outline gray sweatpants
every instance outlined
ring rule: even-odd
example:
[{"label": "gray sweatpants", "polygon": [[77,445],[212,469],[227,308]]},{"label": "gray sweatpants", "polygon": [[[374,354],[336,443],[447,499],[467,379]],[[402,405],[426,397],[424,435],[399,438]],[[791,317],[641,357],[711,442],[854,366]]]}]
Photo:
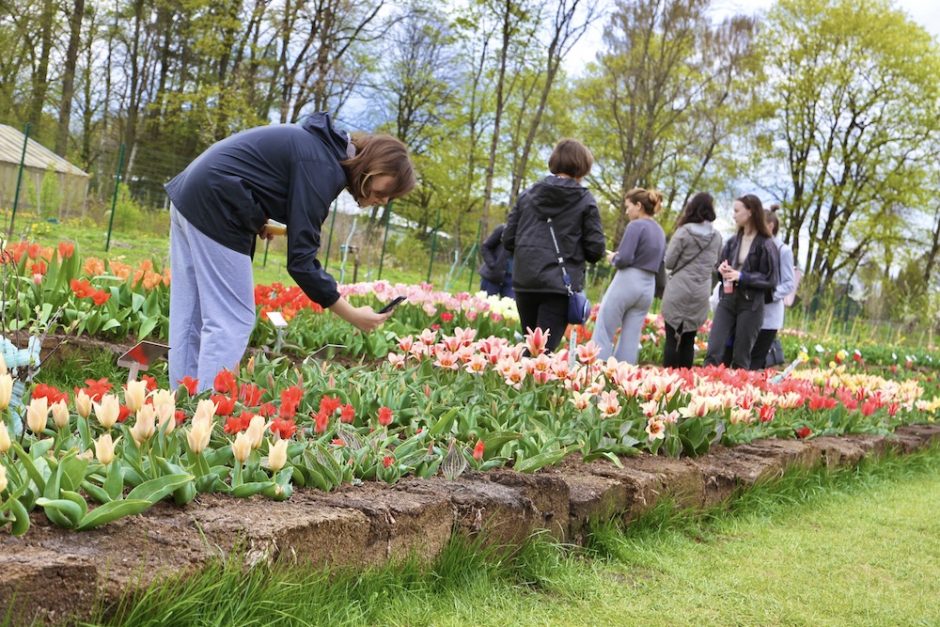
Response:
[{"label": "gray sweatpants", "polygon": [[217,373],[223,369],[235,370],[245,351],[256,319],[251,258],[231,250],[209,238],[193,226],[171,204],[170,259],[172,276],[170,293],[169,368],[170,386],[175,387],[184,376],[197,377],[199,392],[211,388]]},{"label": "gray sweatpants", "polygon": [[[618,360],[633,364],[637,364],[640,339],[644,321],[653,300],[655,288],[655,274],[641,269],[630,267],[617,271],[602,300],[599,310],[593,340],[600,348],[599,359],[605,360],[612,355]],[[618,327],[622,330],[616,348],[613,345],[613,339]]]}]

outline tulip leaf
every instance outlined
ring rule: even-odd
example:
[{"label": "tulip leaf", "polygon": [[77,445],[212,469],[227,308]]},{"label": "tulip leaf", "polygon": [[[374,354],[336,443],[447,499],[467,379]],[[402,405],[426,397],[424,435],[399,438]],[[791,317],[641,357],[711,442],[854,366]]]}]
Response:
[{"label": "tulip leaf", "polygon": [[129,500],[112,501],[96,508],[85,515],[81,520],[77,528],[80,531],[88,530],[113,521],[122,517],[138,514],[150,508],[152,504],[146,500]]},{"label": "tulip leaf", "polygon": [[24,450],[19,443],[14,441],[12,447],[20,459],[23,466],[30,478],[36,485],[40,493],[43,493],[45,489],[45,481],[33,462],[33,459]]},{"label": "tulip leaf", "polygon": [[108,493],[101,487],[86,480],[82,482],[81,487],[87,494],[100,504],[103,504],[111,501],[112,499]]},{"label": "tulip leaf", "polygon": [[126,497],[127,500],[144,500],[155,503],[162,499],[195,478],[192,474],[185,474],[173,474],[160,477],[143,482],[133,489]]},{"label": "tulip leaf", "polygon": [[564,448],[553,451],[544,452],[524,459],[515,465],[514,469],[519,472],[533,472],[547,465],[551,465],[560,461],[567,453],[567,449]]},{"label": "tulip leaf", "polygon": [[443,434],[450,431],[458,412],[463,407],[459,405],[445,412],[441,417],[429,430],[429,436],[432,438],[438,438]]},{"label": "tulip leaf", "polygon": [[108,474],[103,486],[112,501],[120,498],[123,491],[124,479],[124,470],[120,461],[114,460],[110,465]]},{"label": "tulip leaf", "polygon": [[76,491],[84,479],[86,470],[90,462],[83,458],[79,458],[73,454],[64,458],[60,464],[61,477],[60,482],[60,486],[62,490]]},{"label": "tulip leaf", "polygon": [[14,517],[11,532],[13,536],[20,536],[26,533],[29,529],[30,523],[29,513],[23,504],[18,499],[12,498],[7,502]]},{"label": "tulip leaf", "polygon": [[51,521],[58,526],[69,528],[74,528],[82,518],[82,511],[80,506],[76,503],[70,500],[64,499],[48,499],[44,497],[40,497],[35,503],[43,508],[47,517]]},{"label": "tulip leaf", "polygon": [[246,498],[258,494],[267,489],[273,488],[276,484],[272,481],[265,481],[263,482],[252,482],[244,483],[233,488],[231,492],[232,495],[238,498]]},{"label": "tulip leaf", "polygon": [[76,504],[80,507],[82,517],[88,512],[87,503],[81,495],[76,492],[64,489],[59,492],[62,499],[70,501]]}]

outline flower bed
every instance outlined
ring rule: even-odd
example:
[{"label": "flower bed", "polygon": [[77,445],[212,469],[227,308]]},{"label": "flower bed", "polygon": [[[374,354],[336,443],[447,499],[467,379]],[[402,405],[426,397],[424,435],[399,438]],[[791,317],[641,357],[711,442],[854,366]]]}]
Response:
[{"label": "flower bed", "polygon": [[[28,512],[38,506],[55,525],[85,530],[146,509],[165,497],[183,505],[202,492],[287,499],[296,485],[331,490],[342,483],[370,480],[394,482],[404,476],[457,478],[467,467],[483,470],[506,466],[530,473],[574,453],[587,460],[605,458],[618,465],[620,456],[645,451],[673,456],[702,454],[717,442],[732,445],[763,437],[804,438],[845,433],[887,433],[903,424],[935,420],[940,399],[927,397],[918,380],[897,381],[838,369],[798,371],[783,383],[771,383],[765,375],[714,368],[673,371],[596,361],[596,347],[589,343],[572,355],[543,353],[545,337],[538,331],[516,345],[496,336],[477,340],[475,330],[459,329],[449,336],[427,328],[420,336],[403,338],[384,366],[343,369],[309,362],[292,369],[283,359],[250,361],[238,375],[224,371],[215,379],[213,392],[194,397],[195,382],[186,379],[175,393],[158,389],[151,378],[129,384],[122,394],[107,380],[92,380],[72,393],[37,384],[25,410],[26,431],[20,441],[11,441],[8,429],[0,429],[0,516],[19,534],[28,529]],[[12,377],[0,374],[0,405],[8,422],[20,419],[7,409]]]}]

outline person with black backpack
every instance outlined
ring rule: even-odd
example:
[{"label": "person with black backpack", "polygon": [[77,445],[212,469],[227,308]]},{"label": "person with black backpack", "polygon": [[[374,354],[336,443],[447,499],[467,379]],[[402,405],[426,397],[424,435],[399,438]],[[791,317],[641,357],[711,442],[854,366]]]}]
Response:
[{"label": "person with black backpack", "polygon": [[665,335],[663,365],[668,368],[689,368],[693,366],[695,337],[698,329],[707,319],[712,269],[717,264],[722,245],[722,238],[712,224],[716,217],[713,198],[709,193],[701,192],[694,195],[685,206],[674,233],[668,244],[665,257],[665,268],[669,273],[662,299],[662,313],[665,324]]},{"label": "person with black backpack", "polygon": [[596,263],[604,256],[605,238],[596,201],[591,193],[581,185],[582,178],[589,173],[593,164],[593,155],[585,145],[575,139],[563,139],[555,147],[547,163],[551,174],[523,192],[509,216],[502,237],[503,246],[513,255],[513,287],[523,332],[540,328],[549,333],[546,348],[552,352],[560,343],[568,326],[570,294],[584,289],[586,262]]},{"label": "person with black backpack", "polygon": [[772,234],[767,224],[760,198],[750,193],[734,200],[734,220],[739,230],[724,245],[716,271],[723,284],[708,343],[704,365],[717,365],[722,363],[727,342],[733,337],[731,368],[747,369],[751,368],[751,353],[763,323],[765,303],[771,302],[779,279],[779,261]]}]

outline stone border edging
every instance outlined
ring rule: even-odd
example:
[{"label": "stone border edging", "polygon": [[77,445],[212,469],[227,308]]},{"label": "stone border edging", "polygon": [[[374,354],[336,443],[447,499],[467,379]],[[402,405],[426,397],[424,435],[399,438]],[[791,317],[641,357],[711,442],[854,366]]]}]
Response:
[{"label": "stone border edging", "polygon": [[162,502],[141,515],[121,519],[102,528],[80,533],[54,528],[39,511],[33,514],[31,530],[23,537],[0,536],[0,616],[11,608],[14,623],[28,623],[37,618],[51,622],[90,615],[97,597],[111,603],[127,590],[141,589],[161,577],[196,571],[211,560],[241,549],[250,565],[277,560],[302,561],[324,566],[377,565],[412,555],[430,562],[445,548],[453,533],[483,534],[487,542],[518,546],[533,533],[544,530],[560,541],[582,543],[590,522],[617,517],[632,521],[664,498],[673,498],[681,507],[702,508],[722,502],[738,488],[780,475],[789,467],[852,466],[865,457],[893,450],[907,454],[940,440],[940,424],[905,426],[890,436],[855,435],[807,440],[761,440],[731,448],[718,447],[701,457],[676,459],[643,455],[622,459],[623,469],[604,461],[585,463],[573,457],[533,475],[504,470],[469,474],[452,483],[439,478],[405,480],[393,485],[369,482],[360,486],[344,486],[332,493],[298,489],[287,502],[275,502],[259,497],[243,500],[220,495],[201,495],[185,508]]}]

